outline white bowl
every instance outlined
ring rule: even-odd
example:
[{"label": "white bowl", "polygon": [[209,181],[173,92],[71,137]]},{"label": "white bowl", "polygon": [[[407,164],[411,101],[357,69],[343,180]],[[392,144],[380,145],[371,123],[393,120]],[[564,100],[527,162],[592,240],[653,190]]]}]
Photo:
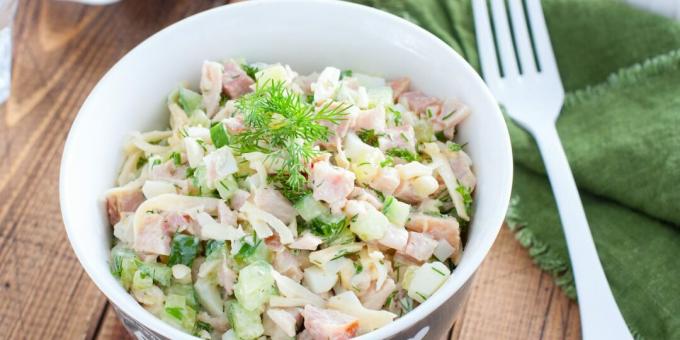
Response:
[{"label": "white bowl", "polygon": [[145,310],[129,295],[109,272],[108,260],[112,237],[103,202],[103,193],[112,186],[122,163],[122,146],[127,133],[134,130],[146,130],[166,127],[168,115],[164,104],[167,96],[181,80],[197,84],[203,60],[219,60],[230,57],[243,57],[250,61],[282,62],[301,72],[317,71],[329,65],[388,77],[410,76],[415,88],[441,98],[458,97],[472,108],[472,114],[459,129],[457,141],[470,143],[466,148],[473,160],[478,182],[473,218],[467,243],[460,263],[444,286],[423,304],[389,325],[361,337],[367,339],[441,338],[448,330],[465,297],[470,281],[495,239],[503,220],[509,200],[512,178],[512,161],[509,137],[503,118],[495,101],[483,82],[465,60],[432,34],[400,18],[368,7],[337,1],[299,0],[245,2],[213,9],[187,18],[155,34],[128,53],[100,80],[83,105],[70,131],[63,154],[60,182],[61,208],[70,242],[79,260],[91,278],[117,309],[125,325],[140,338],[193,338],[187,334],[168,325]]}]

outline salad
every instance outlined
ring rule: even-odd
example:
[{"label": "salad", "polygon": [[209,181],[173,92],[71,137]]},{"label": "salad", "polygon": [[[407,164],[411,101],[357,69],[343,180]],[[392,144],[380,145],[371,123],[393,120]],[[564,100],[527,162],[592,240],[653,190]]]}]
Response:
[{"label": "salad", "polygon": [[181,85],[168,96],[169,126],[166,130],[132,133],[123,148],[125,157],[116,187],[106,192],[106,206],[114,237],[110,263],[112,273],[143,307],[172,326],[204,339],[347,339],[381,328],[426,301],[450,277],[463,252],[463,237],[471,216],[472,194],[477,182],[463,145],[453,142],[457,125],[469,115],[468,107],[456,100],[441,100],[411,89],[408,77],[390,80],[332,67],[304,76],[285,65],[227,61],[223,63],[205,61],[198,89]]}]

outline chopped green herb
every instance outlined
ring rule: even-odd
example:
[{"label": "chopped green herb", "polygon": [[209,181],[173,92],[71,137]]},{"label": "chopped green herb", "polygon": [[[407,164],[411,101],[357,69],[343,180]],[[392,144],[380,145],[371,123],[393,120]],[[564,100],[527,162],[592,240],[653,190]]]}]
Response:
[{"label": "chopped green herb", "polygon": [[213,126],[210,130],[210,135],[213,145],[218,149],[226,145],[228,145],[229,141],[229,137],[226,129],[223,123],[219,122]]},{"label": "chopped green herb", "polygon": [[352,77],[353,75],[353,71],[351,69],[348,69],[341,71],[340,75],[340,79],[343,79],[347,77]]},{"label": "chopped green herb", "polygon": [[443,131],[439,131],[435,133],[435,137],[438,141],[442,142],[446,142],[447,140],[446,136],[445,136]]},{"label": "chopped green herb", "polygon": [[176,152],[172,152],[169,157],[169,159],[172,159],[175,165],[178,166],[182,164],[182,158],[180,153]]},{"label": "chopped green herb", "polygon": [[387,149],[386,153],[388,156],[397,157],[409,162],[413,161],[417,161],[419,159],[418,155],[407,150],[402,148],[392,148],[388,150]]},{"label": "chopped green herb", "polygon": [[394,161],[392,157],[391,156],[387,156],[384,161],[381,162],[380,165],[382,168],[386,167],[390,167],[394,165]]},{"label": "chopped green herb", "polygon": [[348,251],[345,249],[341,249],[341,250],[337,252],[337,254],[330,260],[332,261],[340,258],[348,254]]},{"label": "chopped green herb", "polygon": [[207,147],[205,143],[206,142],[201,139],[196,139],[196,141],[203,150],[204,152],[208,152]]},{"label": "chopped green herb", "polygon": [[171,250],[168,265],[172,266],[176,264],[183,264],[189,266],[191,266],[199,250],[199,241],[198,237],[176,233],[171,243]]},{"label": "chopped green herb", "polygon": [[260,71],[259,68],[246,64],[241,64],[241,67],[244,71],[251,79],[256,80],[256,73]]},{"label": "chopped green herb", "polygon": [[191,178],[195,176],[195,173],[197,168],[194,168],[188,167],[186,171],[186,178]]},{"label": "chopped green herb", "polygon": [[404,132],[402,132],[400,133],[400,137],[401,137],[403,141],[408,142],[409,142],[409,140],[407,136],[406,136]]},{"label": "chopped green herb", "polygon": [[145,157],[141,156],[142,157],[139,157],[136,164],[136,168],[138,169],[144,166],[148,161],[149,160]]},{"label": "chopped green herb", "polygon": [[349,225],[350,221],[345,217],[339,218],[327,217],[321,216],[323,217],[318,217],[309,222],[308,227],[313,234],[320,236],[326,245],[333,245],[353,242],[355,238],[353,233],[349,229]]},{"label": "chopped green herb", "polygon": [[424,300],[428,299],[427,298],[426,296],[419,292],[416,292],[416,294]]},{"label": "chopped green herb", "polygon": [[443,121],[451,117],[455,112],[456,111],[452,111],[446,115],[442,117],[442,121]]},{"label": "chopped green herb", "polygon": [[229,99],[228,95],[224,94],[226,93],[221,93],[220,96],[219,106],[221,107],[225,106],[227,102]]},{"label": "chopped green herb", "polygon": [[456,189],[457,192],[460,193],[463,198],[463,202],[465,206],[466,212],[470,215],[472,203],[473,201],[470,190],[466,187],[459,185]]},{"label": "chopped green herb", "polygon": [[195,333],[197,333],[202,330],[204,330],[210,333],[213,331],[213,327],[209,324],[205,322],[198,320],[197,320],[195,328]]},{"label": "chopped green herb", "polygon": [[466,143],[463,144],[453,143],[454,142],[448,144],[449,151],[450,150],[454,152],[460,151],[468,144]]},{"label": "chopped green herb", "polygon": [[363,267],[361,263],[354,263],[355,273],[356,274],[358,274],[362,272],[363,271]]},{"label": "chopped green herb", "polygon": [[386,300],[384,306],[383,304],[383,308],[390,306],[396,293],[396,291],[395,291],[391,293]]},{"label": "chopped green herb", "polygon": [[152,163],[152,166],[156,166],[161,164],[161,160],[157,158],[156,157]]},{"label": "chopped green herb", "polygon": [[267,247],[262,245],[262,240],[258,238],[254,233],[252,236],[252,245],[245,240],[247,236],[242,237],[242,246],[234,257],[237,262],[241,264],[246,264],[251,263],[259,259],[258,253],[267,251]]},{"label": "chopped green herb", "polygon": [[395,126],[401,125],[402,119],[402,112],[397,110],[392,107],[388,107],[387,110],[392,114],[392,118]]},{"label": "chopped green herb", "polygon": [[268,177],[269,183],[273,185],[275,189],[282,193],[290,202],[295,203],[297,202],[305,196],[312,193],[312,190],[308,188],[304,185],[296,187],[291,187],[287,185],[287,181],[288,177],[287,174],[279,173]]},{"label": "chopped green herb", "polygon": [[375,133],[377,132],[373,129],[361,129],[357,134],[358,137],[365,143],[372,146],[377,147],[379,146],[379,137],[385,135],[381,133]]},{"label": "chopped green herb", "polygon": [[387,196],[384,201],[382,211],[383,213],[389,210],[392,205],[394,204],[395,200],[396,199],[392,196]]}]

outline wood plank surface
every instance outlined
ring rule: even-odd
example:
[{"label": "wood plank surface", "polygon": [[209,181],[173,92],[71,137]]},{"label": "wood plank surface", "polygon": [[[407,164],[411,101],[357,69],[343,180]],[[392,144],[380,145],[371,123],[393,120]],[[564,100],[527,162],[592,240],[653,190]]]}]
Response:
[{"label": "wood plank surface", "polygon": [[[0,184],[0,339],[130,339],[103,296],[83,271],[69,246],[60,215],[58,191],[59,164],[65,137],[78,109],[93,86],[116,61],[142,40],[166,26],[194,13],[223,4],[225,1],[191,0],[129,0],[107,7],[94,7],[54,0],[27,0],[20,2],[14,28],[14,58],[12,95],[9,101],[0,107]],[[578,308],[557,289],[550,278],[531,263],[527,253],[505,228],[476,277],[469,301],[453,330],[452,339],[573,339],[579,337]]]}]

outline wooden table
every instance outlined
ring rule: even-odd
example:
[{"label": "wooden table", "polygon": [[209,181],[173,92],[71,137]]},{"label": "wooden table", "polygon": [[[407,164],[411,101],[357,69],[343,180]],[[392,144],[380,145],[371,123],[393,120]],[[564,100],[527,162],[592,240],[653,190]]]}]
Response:
[{"label": "wooden table", "polygon": [[[0,242],[0,339],[129,339],[108,303],[81,268],[70,247],[61,220],[58,193],[59,165],[64,140],[76,112],[93,86],[110,67],[129,50],[154,32],[189,15],[225,3],[221,1],[193,0],[179,1],[159,0],[129,1],[106,7],[91,7],[59,1],[21,0],[14,28],[14,69],[12,95],[8,103],[0,107]],[[549,277],[532,264],[526,251],[521,248],[507,229],[503,228],[494,248],[477,275],[470,299],[452,331],[452,339],[574,339],[579,337],[579,320],[577,306],[563,295]]]}]

